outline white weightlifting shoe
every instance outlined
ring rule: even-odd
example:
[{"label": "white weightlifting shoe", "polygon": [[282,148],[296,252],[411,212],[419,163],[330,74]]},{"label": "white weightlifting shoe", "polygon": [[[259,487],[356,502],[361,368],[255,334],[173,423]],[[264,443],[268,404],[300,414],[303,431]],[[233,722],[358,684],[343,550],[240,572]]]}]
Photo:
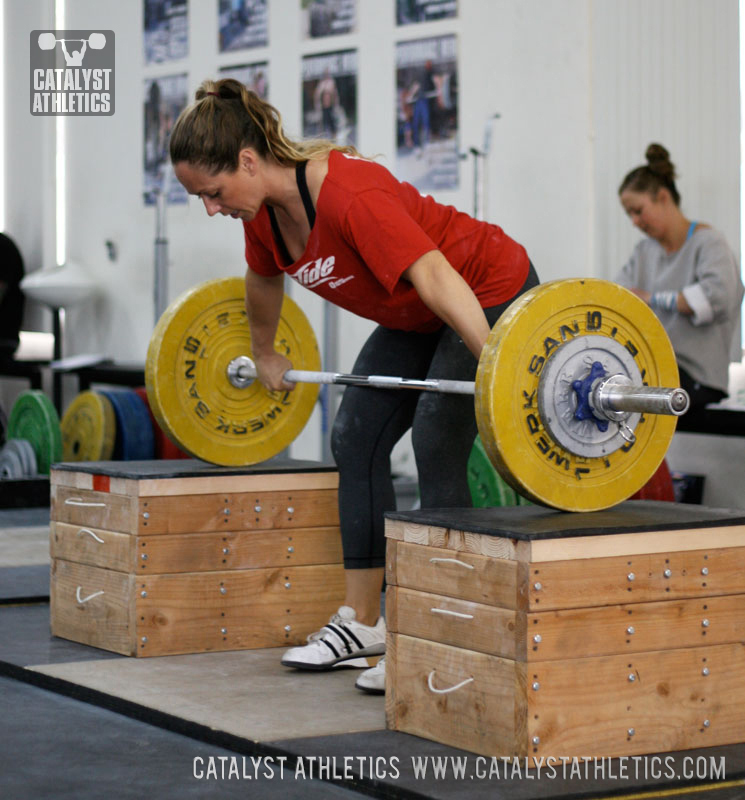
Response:
[{"label": "white weightlifting shoe", "polygon": [[371,694],[385,694],[385,656],[378,661],[376,665],[360,674],[355,684],[356,688]]},{"label": "white weightlifting shoe", "polygon": [[291,648],[285,653],[281,661],[284,666],[310,670],[327,670],[336,667],[346,667],[365,668],[369,666],[366,656],[382,655],[385,651],[386,627],[383,617],[379,618],[375,626],[364,625],[356,620],[356,611],[348,606],[341,606],[338,611],[321,630],[308,636],[308,645]]}]

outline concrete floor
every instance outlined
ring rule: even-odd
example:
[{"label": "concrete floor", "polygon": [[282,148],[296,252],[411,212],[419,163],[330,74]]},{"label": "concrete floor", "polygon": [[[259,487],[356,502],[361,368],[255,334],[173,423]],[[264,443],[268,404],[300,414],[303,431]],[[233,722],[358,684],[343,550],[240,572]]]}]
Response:
[{"label": "concrete floor", "polygon": [[[279,666],[282,649],[259,650],[134,659],[49,636],[47,537],[44,511],[27,512],[0,512],[0,713],[5,721],[0,753],[0,797],[21,800],[36,798],[185,798],[209,796],[334,798],[375,797],[531,800],[542,798],[680,796],[697,800],[742,800],[745,796],[745,754],[741,745],[671,755],[681,776],[684,757],[726,759],[726,779],[714,785],[694,785],[683,779],[671,784],[670,779],[652,781],[571,775],[542,778],[519,767],[482,776],[483,763],[472,754],[385,729],[383,697],[364,695],[353,688],[356,670],[303,674]],[[445,772],[433,775],[435,764]],[[426,776],[416,770],[426,766]]]},{"label": "concrete floor", "polygon": [[[260,797],[269,799],[352,800],[365,796],[349,788],[315,780],[297,781],[280,777],[280,763],[265,757],[257,771],[249,757],[126,716],[9,678],[0,678],[0,712],[5,720],[3,742],[0,746],[0,796],[5,800],[28,800],[46,798],[57,800],[133,799],[184,800],[209,797],[232,798]],[[227,775],[237,768],[240,778],[222,778],[223,764]],[[210,765],[216,765],[216,772],[210,773]]]}]

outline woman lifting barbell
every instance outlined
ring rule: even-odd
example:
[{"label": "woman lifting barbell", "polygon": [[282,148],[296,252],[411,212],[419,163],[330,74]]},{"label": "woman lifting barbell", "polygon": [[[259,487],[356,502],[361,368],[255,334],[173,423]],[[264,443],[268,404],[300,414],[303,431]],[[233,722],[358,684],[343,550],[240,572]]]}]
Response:
[{"label": "woman lifting barbell", "polygon": [[[247,265],[246,306],[258,379],[270,390],[293,388],[282,377],[292,364],[274,349],[285,274],[338,306],[379,323],[358,355],[353,371],[358,374],[400,374],[415,378],[473,380],[490,328],[513,299],[539,282],[524,248],[497,227],[440,204],[397,179],[384,167],[360,156],[354,148],[325,141],[294,142],[285,136],[279,112],[235,80],[205,81],[196,92],[195,102],[182,112],[171,132],[170,153],[175,173],[188,192],[201,198],[209,216],[219,213],[243,221]],[[389,457],[396,442],[411,428],[422,508],[471,506],[466,465],[477,430],[472,397],[428,392],[396,392],[351,386],[346,389],[332,431],[331,447],[339,470],[339,508],[346,582],[345,603],[322,630],[310,636],[307,645],[286,651],[282,664],[301,669],[324,670],[339,666],[367,667],[367,656],[385,653],[385,622],[379,615],[385,560],[384,512],[396,509]],[[384,670],[378,665],[359,676],[357,687],[378,693],[384,689]]]}]

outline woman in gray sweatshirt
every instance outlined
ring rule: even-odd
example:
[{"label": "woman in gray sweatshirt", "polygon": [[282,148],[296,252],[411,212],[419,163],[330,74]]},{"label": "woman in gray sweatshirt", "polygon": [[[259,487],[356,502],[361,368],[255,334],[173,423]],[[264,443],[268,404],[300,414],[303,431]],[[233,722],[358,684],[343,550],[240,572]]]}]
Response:
[{"label": "woman in gray sweatshirt", "polygon": [[740,310],[743,297],[743,287],[735,257],[722,234],[705,223],[690,220],[681,212],[679,194],[675,184],[675,169],[665,148],[658,144],[650,144],[646,152],[647,163],[632,170],[624,179],[619,189],[620,202],[633,224],[648,236],[634,247],[630,258],[616,277],[616,281],[629,289],[651,306],[661,321],[673,345],[680,373],[681,385],[691,396],[691,409],[681,423],[693,421],[708,403],[717,402],[727,396],[730,350],[734,334],[739,333]]}]

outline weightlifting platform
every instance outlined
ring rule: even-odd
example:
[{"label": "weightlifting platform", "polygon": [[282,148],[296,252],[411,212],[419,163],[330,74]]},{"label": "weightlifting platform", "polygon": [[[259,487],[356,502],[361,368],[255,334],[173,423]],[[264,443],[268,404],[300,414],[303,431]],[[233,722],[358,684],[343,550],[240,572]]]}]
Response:
[{"label": "weightlifting platform", "polygon": [[[740,743],[653,754],[638,762],[616,757],[602,761],[602,771],[570,766],[565,775],[527,770],[520,760],[490,760],[473,752],[386,728],[384,698],[360,693],[353,686],[357,670],[304,674],[280,667],[281,647],[134,658],[49,635],[49,559],[45,509],[0,511],[0,701],[7,723],[0,759],[0,792],[4,798],[51,797],[196,797],[219,792],[220,796],[298,797],[487,798],[526,800],[530,798],[669,797],[727,800],[745,797],[745,753]],[[523,530],[513,543],[555,548],[573,541],[598,539],[606,549],[613,541],[651,527],[664,536],[687,527],[689,533],[707,525],[717,536],[745,525],[741,513],[644,501],[623,503],[612,534],[593,536],[593,514],[570,515],[543,509],[520,509]],[[387,524],[409,533],[423,525],[435,541],[438,530],[460,531],[463,542],[473,542],[463,528],[493,529],[496,516],[515,528],[511,510],[419,510],[391,516]],[[597,513],[612,527],[615,510]],[[703,773],[711,765],[725,768],[724,774]]]}]

